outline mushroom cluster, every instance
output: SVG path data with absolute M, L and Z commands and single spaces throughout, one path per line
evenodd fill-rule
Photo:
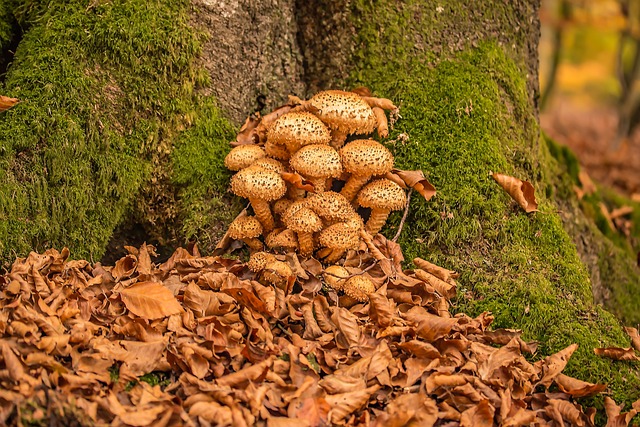
M 369 136 L 376 130 L 380 137 L 386 137 L 388 126 L 385 111 L 397 109 L 391 101 L 355 92 L 328 90 L 317 94 L 308 100 L 290 97 L 290 103 L 261 119 L 256 137 L 237 145 L 226 157 L 225 166 L 236 173 L 231 180 L 231 190 L 237 195 L 248 199 L 255 215 L 239 217 L 231 225 L 229 232 L 231 238 L 245 242 L 251 251 L 250 269 L 275 286 L 286 286 L 285 276 L 292 273 L 273 254 L 294 252 L 303 257 L 315 257 L 328 266 L 338 263 L 349 250 L 368 250 L 362 239 L 362 233 L 377 234 L 384 225 L 391 211 L 403 209 L 407 202 L 405 190 L 395 182 L 384 177 L 393 169 L 394 157 L 387 148 Z M 363 275 L 356 280 L 345 280 L 344 284 L 330 278 L 326 283 L 360 301 L 375 290 Z M 366 224 L 358 212 L 359 207 L 371 210 Z M 271 253 L 263 252 L 264 244 Z M 359 139 L 346 140 L 352 135 Z

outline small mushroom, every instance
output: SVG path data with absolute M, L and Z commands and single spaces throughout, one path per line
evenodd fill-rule
M 381 144 L 371 139 L 365 140 L 354 140 L 343 147 L 340 151 L 343 166 L 345 170 L 351 174 L 345 185 L 341 191 L 341 193 L 348 201 L 352 201 L 359 190 L 375 175 L 383 175 L 389 172 L 393 167 L 394 158 L 390 151 Z
M 327 90 L 329 91 L 320 92 L 309 99 L 308 104 L 314 107 L 319 111 L 315 114 L 331 129 L 332 139 L 331 144 L 337 148 L 341 147 L 349 134 L 368 134 L 373 132 L 377 123 L 372 108 L 358 95 L 354 93 L 337 90 Z
M 347 280 L 344 284 L 342 289 L 345 294 L 350 297 L 360 302 L 365 302 L 369 301 L 369 295 L 375 292 L 375 286 L 372 281 L 363 275 L 356 275 Z
M 287 251 L 296 251 L 298 248 L 298 243 L 296 234 L 293 230 L 287 229 L 275 229 L 265 237 L 265 242 L 268 247 L 272 249 L 277 249 L 281 248 Z
M 256 238 L 262 234 L 263 230 L 262 224 L 254 216 L 244 216 L 235 219 L 230 225 L 228 230 L 230 238 L 243 241 L 252 251 L 260 251 L 263 249 L 263 245 L 261 241 Z
M 290 112 L 277 119 L 269 129 L 267 133 L 267 140 L 279 145 L 285 145 L 291 154 L 295 153 L 300 148 L 305 145 L 314 144 L 328 144 L 331 140 L 331 135 L 329 130 L 325 124 L 316 116 L 308 112 Z
M 252 164 L 253 166 L 257 166 L 280 174 L 285 171 L 285 166 L 279 161 L 275 159 L 268 157 L 263 157 Z
M 345 220 L 355 214 L 355 211 L 352 206 L 346 198 L 340 194 L 332 191 L 326 191 L 326 192 L 315 194 L 307 198 L 308 202 L 308 207 L 314 211 L 320 217 L 331 221 L 336 220 Z
M 266 154 L 271 157 L 276 159 L 285 161 L 290 159 L 291 155 L 287 148 L 285 146 L 276 144 L 268 140 L 267 141 L 264 147 Z
M 251 165 L 260 159 L 266 156 L 265 150 L 261 147 L 257 145 L 241 145 L 232 149 L 225 158 L 224 163 L 227 168 L 233 171 L 238 171 Z
M 290 199 L 284 198 L 280 199 L 279 199 L 273 203 L 273 213 L 278 216 L 281 217 L 288 208 L 294 201 Z
M 320 246 L 332 249 L 332 252 L 326 257 L 324 262 L 328 264 L 332 264 L 338 261 L 344 254 L 346 250 L 359 248 L 360 242 L 359 229 L 353 227 L 349 224 L 345 223 L 336 223 L 324 229 L 319 235 L 319 240 Z
M 325 145 L 313 144 L 315 145 L 307 145 L 303 147 L 294 154 L 290 160 L 291 167 L 296 171 L 309 179 L 314 185 L 315 193 L 323 192 L 325 188 L 325 183 L 328 178 L 338 178 L 342 173 L 342 166 L 339 154 L 336 150 L 329 146 Z
M 331 265 L 324 270 L 323 276 L 325 283 L 338 292 L 343 289 L 345 283 L 350 276 L 350 274 L 344 267 L 336 265 Z
M 399 185 L 387 179 L 378 179 L 367 184 L 358 194 L 357 201 L 360 206 L 372 209 L 370 217 L 366 224 L 365 230 L 374 236 L 384 225 L 391 211 L 402 209 L 405 205 L 407 201 L 405 192 Z
M 262 272 L 268 263 L 277 260 L 273 254 L 266 252 L 254 252 L 250 257 L 249 261 L 247 265 L 250 270 L 256 273 Z
M 263 279 L 279 288 L 284 288 L 287 284 L 290 277 L 293 276 L 293 271 L 287 263 L 281 261 L 276 260 L 266 263 L 264 270 L 262 272 Z
M 231 179 L 231 189 L 237 195 L 249 199 L 256 216 L 263 226 L 265 232 L 271 231 L 274 227 L 274 220 L 268 202 L 281 198 L 285 193 L 287 188 L 284 180 L 277 173 L 265 169 L 261 167 L 250 166 L 237 172 Z
M 298 242 L 301 255 L 308 256 L 312 254 L 314 248 L 313 237 L 313 233 L 321 230 L 323 225 L 321 220 L 313 211 L 306 207 L 301 207 L 295 213 L 291 213 L 291 209 L 296 207 L 294 203 L 288 210 L 283 217 L 283 221 L 288 228 L 296 232 L 298 236 Z

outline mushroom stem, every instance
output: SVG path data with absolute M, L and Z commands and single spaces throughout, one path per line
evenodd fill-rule
M 351 175 L 345 185 L 342 189 L 340 193 L 350 202 L 354 199 L 358 191 L 366 184 L 370 177 L 366 175 Z
M 325 256 L 324 262 L 327 264 L 334 264 L 343 256 L 346 251 L 343 249 L 333 249 L 331 253 L 326 257 Z
M 344 131 L 339 129 L 331 129 L 331 135 L 332 139 L 330 143 L 333 148 L 337 149 L 341 148 L 344 144 L 346 140 L 347 136 L 347 132 Z
M 312 254 L 314 246 L 313 241 L 313 233 L 299 232 L 298 235 L 298 241 L 301 255 L 308 256 Z
M 390 209 L 377 209 L 373 208 L 369 219 L 366 224 L 365 228 L 372 236 L 378 233 L 385 224 L 388 217 L 391 211 Z
M 295 201 L 296 200 L 303 199 L 305 196 L 305 190 L 299 188 L 295 186 L 291 186 L 288 191 L 288 195 L 291 199 Z
M 248 198 L 253 208 L 256 217 L 262 225 L 265 233 L 270 231 L 275 227 L 274 220 L 268 202 L 262 199 L 254 198 Z
M 378 135 L 382 138 L 386 138 L 388 135 L 388 123 L 387 118 L 383 109 L 379 107 L 373 107 L 373 111 L 377 122 L 377 127 Z
M 326 178 L 322 177 L 312 177 L 309 179 L 313 184 L 315 193 L 321 193 L 325 191 L 325 188 Z
M 243 238 L 242 241 L 253 251 L 262 251 L 264 247 L 261 241 L 256 238 Z

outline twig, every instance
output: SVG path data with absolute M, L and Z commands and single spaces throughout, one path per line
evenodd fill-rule
M 410 188 L 408 193 L 407 196 L 407 200 L 404 212 L 396 233 L 392 240 L 395 243 L 398 239 L 401 233 L 406 220 L 408 215 L 410 202 L 412 193 L 414 188 Z
M 321 274 L 325 275 L 324 274 L 335 277 L 339 279 L 345 280 L 345 281 L 353 277 L 362 275 L 363 274 L 375 267 L 378 263 L 378 261 L 374 259 L 374 262 L 363 270 L 359 272 L 355 273 L 353 273 L 345 277 L 339 276 L 335 274 L 325 271 Z

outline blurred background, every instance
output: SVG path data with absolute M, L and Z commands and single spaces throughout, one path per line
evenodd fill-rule
M 541 123 L 544 132 L 559 143 L 569 146 L 577 156 L 584 169 L 596 182 L 612 187 L 635 201 L 640 201 L 640 0 L 542 0 L 541 14 L 542 34 L 540 46 Z

